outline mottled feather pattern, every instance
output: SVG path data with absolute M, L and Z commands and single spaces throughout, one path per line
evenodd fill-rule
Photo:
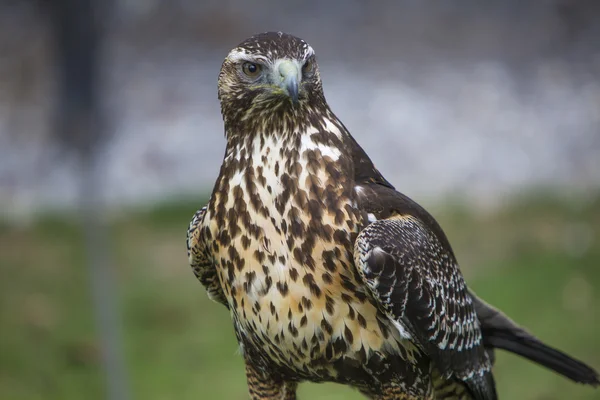
M 195 213 L 188 227 L 186 240 L 188 260 L 191 267 L 195 275 L 205 288 L 208 294 L 211 299 L 228 307 L 228 305 L 217 276 L 214 262 L 211 260 L 210 253 L 206 239 L 206 235 L 202 233 L 203 228 L 202 223 L 206 214 L 207 208 L 206 205 Z
M 355 244 L 355 262 L 367 285 L 393 319 L 404 325 L 426 350 L 438 359 L 438 365 L 446 375 L 456 375 L 462 379 L 468 378 L 473 374 L 489 371 L 491 367 L 481 344 L 481 330 L 465 283 L 451 254 L 444 250 L 437 238 L 414 217 L 397 215 L 385 220 L 376 221 L 362 231 Z M 480 358 L 479 365 L 473 363 L 473 352 Z
M 491 363 L 482 342 L 481 331 L 471 298 L 453 256 L 447 252 L 433 233 L 416 217 L 404 215 L 396 215 L 387 219 L 374 222 L 363 230 L 355 243 L 355 263 L 368 288 L 393 320 L 397 321 L 400 329 L 405 329 L 435 362 L 436 368 L 447 378 L 456 377 L 466 382 L 469 387 L 485 399 L 492 399 L 496 396 L 490 371 Z
M 491 369 L 493 351 L 484 345 L 497 345 L 523 355 L 580 382 L 597 383 L 595 371 L 529 337 L 504 320 L 468 291 L 447 237 L 433 217 L 419 205 L 393 188 L 327 105 L 313 49 L 303 40 L 277 31 L 252 36 L 233 49 L 224 61 L 219 76 L 218 91 L 227 142 L 224 159 L 208 205 L 195 213 L 187 232 L 188 258 L 194 272 L 212 299 L 228 307 L 244 361 L 251 400 L 295 400 L 299 381 L 334 382 L 351 385 L 373 400 L 497 400 Z M 256 73 L 246 74 L 244 67 L 251 65 Z

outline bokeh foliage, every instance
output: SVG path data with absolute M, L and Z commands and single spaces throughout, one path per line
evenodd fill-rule
M 539 195 L 514 202 L 495 212 L 474 212 L 465 206 L 449 205 L 433 210 L 454 246 L 468 281 L 478 294 L 510 315 L 546 341 L 600 368 L 600 267 L 600 197 L 586 200 L 558 200 L 553 196 Z M 125 331 L 126 353 L 134 398 L 141 399 L 247 399 L 242 360 L 238 353 L 228 313 L 223 307 L 209 300 L 187 265 L 184 238 L 188 221 L 199 202 L 174 202 L 147 210 L 131 210 L 110 216 L 110 230 L 120 293 L 106 293 L 120 298 Z M 95 335 L 80 229 L 73 215 L 48 215 L 26 227 L 0 226 L 0 398 L 24 400 L 51 399 L 103 399 L 103 386 L 99 364 L 98 341 Z M 578 385 L 514 356 L 499 352 L 495 371 L 501 399 L 600 399 L 600 391 Z M 360 399 L 359 395 L 350 389 L 334 385 L 304 384 L 300 390 L 301 399 Z

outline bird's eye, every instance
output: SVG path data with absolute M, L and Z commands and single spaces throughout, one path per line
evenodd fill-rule
M 262 70 L 262 69 L 261 65 L 255 63 L 249 62 L 245 62 L 242 66 L 242 70 L 245 75 L 251 78 L 257 78 L 260 74 Z
M 302 67 L 302 72 L 303 76 L 309 76 L 314 72 L 315 66 L 314 60 L 311 58 L 306 61 Z

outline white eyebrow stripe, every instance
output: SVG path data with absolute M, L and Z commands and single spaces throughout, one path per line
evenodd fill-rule
M 266 57 L 259 55 L 247 53 L 243 48 L 238 48 L 231 51 L 227 57 L 230 61 L 234 62 L 243 61 L 252 61 L 256 62 L 257 61 L 263 63 L 268 63 L 268 59 Z
M 313 48 L 309 45 L 307 44 L 305 59 L 306 59 L 314 55 L 315 54 Z
M 239 47 L 234 49 L 229 53 L 227 57 L 229 61 L 236 62 L 243 61 L 258 62 L 269 65 L 273 64 L 273 61 L 276 61 L 280 59 L 284 59 L 285 57 L 278 58 L 277 60 L 270 60 L 270 58 L 263 55 L 255 54 L 247 52 L 244 48 Z M 313 48 L 309 45 L 305 43 L 304 53 L 302 61 L 304 61 L 311 57 L 315 55 Z

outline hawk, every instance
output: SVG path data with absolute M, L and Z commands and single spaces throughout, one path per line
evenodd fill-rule
M 494 347 L 524 356 L 577 382 L 598 385 L 598 375 L 592 368 L 546 345 L 475 295 L 466 285 L 452 249 L 442 229 L 428 212 L 397 190 L 386 180 L 326 103 L 314 51 L 306 41 L 280 31 L 255 35 L 234 48 L 224 60 L 218 79 L 218 90 L 227 141 L 224 159 L 208 205 L 194 215 L 187 233 L 188 258 L 194 272 L 212 299 L 228 308 L 244 360 L 251 399 L 295 400 L 297 384 L 304 381 L 350 384 L 371 399 L 456 399 L 497 400 L 492 370 Z

